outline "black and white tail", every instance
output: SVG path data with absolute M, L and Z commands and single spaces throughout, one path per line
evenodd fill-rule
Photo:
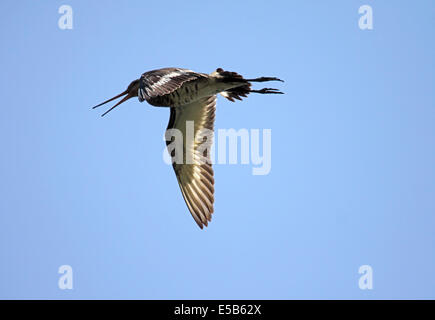
M 271 94 L 284 94 L 277 89 L 271 88 L 265 88 L 258 90 L 251 89 L 251 82 L 279 81 L 284 82 L 284 81 L 278 78 L 274 77 L 262 77 L 251 79 L 245 79 L 239 74 L 235 72 L 225 71 L 219 67 L 216 71 L 217 74 L 222 77 L 221 80 L 228 83 L 236 83 L 240 81 L 241 85 L 234 88 L 229 89 L 225 91 L 220 92 L 222 96 L 233 102 L 236 100 L 233 99 L 242 100 L 242 97 L 247 97 L 248 93 Z

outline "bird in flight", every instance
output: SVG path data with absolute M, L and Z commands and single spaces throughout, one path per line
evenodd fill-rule
M 183 197 L 192 216 L 201 229 L 211 221 L 213 211 L 214 195 L 214 173 L 212 167 L 209 150 L 203 146 L 211 146 L 213 139 L 213 135 L 209 134 L 204 138 L 202 132 L 207 131 L 213 133 L 215 116 L 216 96 L 219 93 L 227 99 L 233 102 L 239 100 L 251 93 L 266 94 L 283 94 L 278 89 L 270 88 L 265 88 L 258 90 L 251 89 L 251 82 L 283 81 L 275 77 L 262 77 L 250 79 L 246 79 L 237 73 L 225 71 L 220 67 L 210 74 L 198 73 L 191 70 L 179 68 L 163 68 L 143 73 L 140 78 L 132 81 L 124 92 L 93 107 L 96 108 L 118 98 L 123 97 L 119 102 L 102 114 L 103 116 L 130 98 L 137 97 L 140 102 L 146 101 L 153 106 L 170 107 L 170 116 L 166 133 L 170 132 L 175 129 L 182 133 L 183 138 L 186 134 L 187 121 L 193 122 L 193 128 L 194 132 L 192 141 L 182 141 L 180 151 L 177 155 L 177 147 L 173 150 L 171 146 L 176 137 L 172 136 L 170 141 L 166 142 L 168 150 L 172 159 L 172 163 Z

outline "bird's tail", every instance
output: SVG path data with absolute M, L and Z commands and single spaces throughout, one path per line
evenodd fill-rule
M 280 79 L 275 77 L 262 77 L 250 79 L 246 79 L 242 76 L 235 72 L 225 71 L 219 67 L 215 73 L 223 82 L 235 84 L 240 83 L 240 85 L 224 91 L 220 92 L 222 96 L 233 102 L 237 99 L 238 100 L 242 100 L 242 97 L 247 97 L 248 93 L 271 94 L 284 94 L 277 89 L 271 88 L 264 88 L 259 90 L 255 90 L 251 89 L 251 82 L 279 81 L 284 82 Z

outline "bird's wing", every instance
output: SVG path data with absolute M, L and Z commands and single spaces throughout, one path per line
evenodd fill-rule
M 206 75 L 199 73 L 197 73 L 191 70 L 179 68 L 165 68 L 151 71 L 142 74 L 140 80 L 140 86 L 138 92 L 138 97 L 139 101 L 149 100 L 156 97 L 169 94 L 182 86 L 186 82 L 200 79 L 206 77 Z
M 193 217 L 200 228 L 207 225 L 211 218 L 213 212 L 214 194 L 214 173 L 212 167 L 210 155 L 211 146 L 213 142 L 213 135 L 215 114 L 216 96 L 210 96 L 189 104 L 177 107 L 170 107 L 170 118 L 167 129 L 178 129 L 182 134 L 183 145 L 178 150 L 172 147 L 178 145 L 173 143 L 177 138 L 167 141 L 168 150 L 172 158 L 174 171 L 175 171 L 179 185 L 185 201 Z M 177 151 L 180 152 L 182 147 L 183 157 L 177 161 Z M 170 131 L 166 131 L 166 139 L 169 140 L 172 135 Z M 188 121 L 194 121 L 193 124 Z

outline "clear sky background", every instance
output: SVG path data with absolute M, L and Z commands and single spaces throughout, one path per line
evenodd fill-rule
M 259 1 L 0 1 L 1 28 L 0 207 L 0 298 L 96 299 L 101 298 L 165 299 L 292 299 L 329 298 L 334 299 L 435 298 L 435 67 L 435 5 L 433 1 L 268 1 Z M 215 213 L 208 229 L 200 230 L 188 212 L 171 167 L 163 163 L 164 137 L 169 111 L 132 99 L 103 119 L 92 106 L 124 90 L 130 82 L 149 70 L 168 66 L 183 67 L 208 73 L 219 67 L 251 77 L 266 75 L 282 77 L 287 82 L 276 85 L 287 94 L 279 96 L 252 95 L 242 102 L 232 103 L 220 97 L 218 101 L 216 128 L 272 129 L 272 168 L 269 175 L 253 176 L 252 165 L 215 165 Z M 73 290 L 58 289 L 58 267 L 69 264 L 73 269 Z M 373 269 L 373 290 L 358 289 L 358 267 L 369 264 Z M 59 7 L 65 3 L 73 8 L 73 30 L 62 30 L 58 28 Z M 369 4 L 373 8 L 373 30 L 359 30 L 359 6 Z

